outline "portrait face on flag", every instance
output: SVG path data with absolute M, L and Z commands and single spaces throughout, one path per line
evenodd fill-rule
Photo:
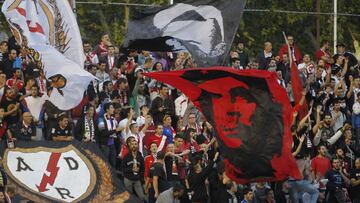
M 291 107 L 285 90 L 277 83 L 276 74 L 266 71 L 252 70 L 240 71 L 224 67 L 210 67 L 212 68 L 191 69 L 159 73 L 149 73 L 145 75 L 170 85 L 181 90 L 194 104 L 203 114 L 206 119 L 214 128 L 214 133 L 217 139 L 218 144 L 226 165 L 226 175 L 238 183 L 244 183 L 260 181 L 271 181 L 282 180 L 290 176 L 296 178 L 300 175 L 294 159 L 291 154 L 291 148 L 292 138 L 290 132 Z
M 241 16 L 245 3 L 243 0 L 200 0 L 196 1 L 186 1 L 158 9 L 151 9 L 140 12 L 140 17 L 130 21 L 128 27 L 128 32 L 124 44 L 125 47 L 142 50 L 157 51 L 178 51 L 185 50 L 189 51 L 199 67 L 205 67 L 223 64 L 229 51 L 240 21 Z

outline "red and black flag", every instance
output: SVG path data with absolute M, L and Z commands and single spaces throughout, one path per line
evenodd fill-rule
M 124 47 L 142 50 L 155 51 L 177 51 L 188 50 L 191 54 L 198 66 L 205 67 L 224 64 L 231 47 L 232 42 L 235 36 L 245 4 L 245 0 L 188 0 L 165 7 L 145 9 L 141 11 L 130 20 L 128 27 L 128 31 L 124 43 Z
M 275 74 L 266 71 L 252 70 L 239 71 L 223 67 L 212 67 L 214 68 L 191 69 L 178 71 L 159 73 L 151 73 L 146 75 L 160 81 L 169 84 L 185 93 L 206 118 L 213 125 L 222 154 L 225 160 L 226 168 L 226 172 L 229 177 L 239 183 L 244 183 L 262 180 L 270 181 L 281 180 L 290 176 L 298 179 L 300 175 L 295 162 L 291 154 L 291 150 L 292 140 L 290 131 L 291 111 L 291 107 L 285 90 L 277 83 Z
M 36 202 L 92 202 L 96 203 L 101 202 L 139 202 L 136 198 L 128 192 L 95 143 L 81 143 L 75 140 L 71 142 L 61 142 L 39 141 L 35 142 L 23 141 L 16 141 L 16 148 L 8 149 L 4 150 L 3 145 L 1 148 L 1 154 L 3 158 L 3 168 L 9 178 L 8 184 L 15 187 L 18 195 L 22 198 Z

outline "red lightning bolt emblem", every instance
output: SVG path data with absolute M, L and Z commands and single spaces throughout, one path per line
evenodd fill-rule
M 61 155 L 61 153 L 52 153 L 49 160 L 46 171 L 47 170 L 50 174 L 50 176 L 48 176 L 45 172 L 42 179 L 40 185 L 36 185 L 37 189 L 38 187 L 39 192 L 44 192 L 48 190 L 46 187 L 47 185 L 48 184 L 52 186 L 53 186 L 59 170 L 59 166 L 58 168 L 57 165 Z

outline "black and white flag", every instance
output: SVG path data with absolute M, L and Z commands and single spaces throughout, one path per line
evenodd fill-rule
M 187 1 L 184 3 L 178 3 L 167 7 L 154 10 L 147 10 L 142 12 L 140 18 L 129 22 L 127 36 L 125 40 L 124 47 L 153 51 L 173 51 L 188 50 L 192 55 L 199 67 L 204 67 L 223 64 L 230 49 L 234 37 L 238 27 L 245 4 L 245 0 L 198 0 L 194 1 Z

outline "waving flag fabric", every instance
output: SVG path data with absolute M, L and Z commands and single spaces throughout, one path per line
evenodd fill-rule
M 223 67 L 212 67 L 214 68 L 192 69 L 178 71 L 159 73 L 151 73 L 146 75 L 160 81 L 179 89 L 187 96 L 204 115 L 209 122 L 214 126 L 215 132 L 222 154 L 225 158 L 227 175 L 239 183 L 244 183 L 262 180 L 270 181 L 281 180 L 290 176 L 296 179 L 300 177 L 295 161 L 291 154 L 292 137 L 290 133 L 291 107 L 286 92 L 276 81 L 276 75 L 267 71 L 251 70 L 239 71 Z
M 6 0 L 1 8 L 8 21 L 11 29 L 18 43 L 27 49 L 28 55 L 37 68 L 44 73 L 49 82 L 50 87 L 47 95 L 47 99 L 57 106 L 59 109 L 68 110 L 79 104 L 88 85 L 93 78 L 92 75 L 83 69 L 83 62 L 84 56 L 82 52 L 82 43 L 78 27 L 73 13 L 66 0 L 40 0 L 36 1 L 30 0 Z
M 232 42 L 238 27 L 245 3 L 243 0 L 197 0 L 195 1 L 186 1 L 183 3 L 178 3 L 171 6 L 162 8 L 142 11 L 137 19 L 129 22 L 127 36 L 125 42 L 125 47 L 153 51 L 173 51 L 188 50 L 196 61 L 199 66 L 204 67 L 223 64 L 227 55 L 230 50 Z

